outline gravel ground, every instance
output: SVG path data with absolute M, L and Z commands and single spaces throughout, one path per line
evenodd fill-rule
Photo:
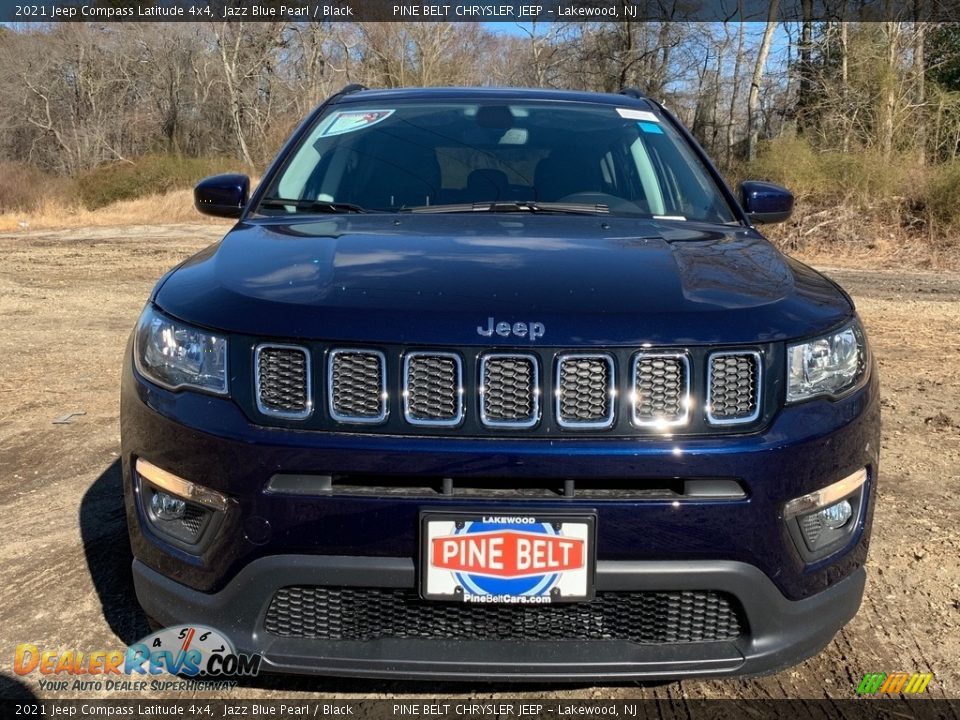
M 26 641 L 53 649 L 119 650 L 148 632 L 133 596 L 119 478 L 118 375 L 125 340 L 154 281 L 165 269 L 222 235 L 222 227 L 182 226 L 98 228 L 0 235 L 0 354 L 5 360 L 0 382 L 0 557 L 0 695 L 20 694 L 55 697 L 37 688 L 35 676 L 15 677 L 12 666 L 14 645 Z M 818 657 L 771 677 L 728 681 L 687 681 L 652 685 L 626 684 L 613 687 L 450 685 L 315 679 L 264 678 L 230 693 L 230 698 L 428 696 L 594 698 L 850 698 L 863 672 L 928 671 L 936 675 L 927 692 L 930 697 L 960 697 L 957 668 L 960 657 L 960 534 L 960 339 L 960 274 L 820 267 L 854 295 L 881 364 L 884 416 L 882 468 L 866 599 L 860 613 Z M 61 425 L 52 421 L 74 411 L 84 413 Z M 58 693 L 57 698 L 90 694 Z

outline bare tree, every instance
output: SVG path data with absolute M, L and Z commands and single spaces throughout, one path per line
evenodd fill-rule
M 274 113 L 273 75 L 279 52 L 284 46 L 285 24 L 280 22 L 262 23 L 224 23 L 214 25 L 214 33 L 222 67 L 238 151 L 241 159 L 249 166 L 255 165 L 248 138 L 251 133 L 258 139 L 262 139 Z
M 758 116 L 760 95 L 760 89 L 774 33 L 777 23 L 777 16 L 779 8 L 779 0 L 770 0 L 766 27 L 758 50 L 751 81 L 748 102 L 748 114 L 747 131 L 748 135 L 747 156 L 748 161 L 755 161 L 759 130 Z

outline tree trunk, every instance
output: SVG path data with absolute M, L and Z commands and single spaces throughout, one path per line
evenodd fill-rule
M 841 87 L 840 91 L 842 108 L 841 112 L 844 120 L 843 134 L 841 144 L 842 149 L 845 153 L 849 151 L 850 137 L 852 123 L 849 117 L 849 48 L 848 25 L 845 20 L 840 22 L 841 52 Z
M 921 163 L 925 163 L 926 159 L 927 131 L 927 118 L 925 84 L 925 45 L 926 23 L 922 21 L 923 15 L 923 0 L 915 0 L 914 7 L 914 37 L 913 58 L 915 90 L 915 103 L 919 117 L 916 126 L 916 141 L 918 149 L 918 156 Z
M 737 46 L 733 74 L 728 117 L 726 127 L 726 169 L 731 169 L 734 153 L 734 124 L 740 86 L 740 79 L 744 48 L 745 34 L 743 0 L 738 0 L 738 12 L 739 18 Z
M 221 31 L 216 33 L 228 94 L 231 118 L 239 150 L 243 161 L 249 166 L 254 166 L 246 139 L 244 130 L 242 101 L 238 75 L 238 61 L 244 37 L 243 32 L 243 23 L 237 23 L 236 28 L 236 36 L 231 56 L 228 56 L 227 45 L 227 26 L 225 22 L 221 27 Z
M 813 81 L 812 54 L 813 32 L 813 0 L 801 0 L 802 16 L 801 35 L 799 53 L 799 64 L 800 78 L 797 108 L 797 126 L 798 132 L 803 132 L 807 123 L 807 117 L 812 99 Z
M 884 22 L 884 29 L 887 54 L 885 59 L 886 65 L 883 70 L 880 98 L 880 134 L 879 143 L 882 156 L 887 160 L 891 157 L 893 149 L 894 125 L 894 117 L 896 108 L 897 66 L 897 56 L 899 29 L 899 22 Z
M 748 137 L 747 160 L 753 162 L 756 157 L 756 151 L 759 135 L 759 120 L 758 116 L 760 88 L 775 29 L 777 24 L 776 19 L 778 11 L 779 0 L 770 0 L 768 15 L 765 31 L 760 45 L 752 78 L 748 102 Z

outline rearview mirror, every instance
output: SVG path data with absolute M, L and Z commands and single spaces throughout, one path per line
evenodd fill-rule
M 195 186 L 194 193 L 195 206 L 199 212 L 214 216 L 236 218 L 240 216 L 248 200 L 250 181 L 246 175 L 236 174 L 222 174 L 203 179 Z
M 753 224 L 779 223 L 787 220 L 793 212 L 794 198 L 790 191 L 776 184 L 758 181 L 745 181 L 740 185 L 741 202 L 749 221 Z

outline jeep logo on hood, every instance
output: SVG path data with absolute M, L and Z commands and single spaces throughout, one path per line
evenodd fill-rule
M 484 337 L 491 337 L 495 334 L 501 337 L 510 337 L 527 338 L 532 342 L 545 336 L 545 325 L 540 322 L 521 322 L 495 321 L 495 317 L 487 317 L 486 326 L 481 325 L 477 327 L 478 334 Z

